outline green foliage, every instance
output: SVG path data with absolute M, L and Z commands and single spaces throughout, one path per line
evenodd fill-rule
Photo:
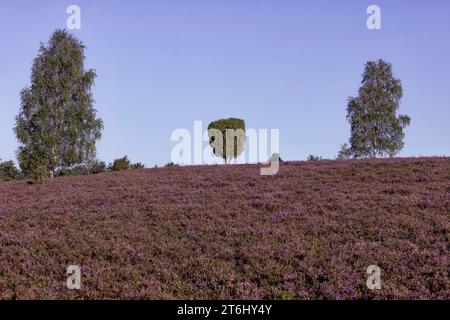
M 320 161 L 324 159 L 320 156 L 313 155 L 309 155 L 308 157 L 308 161 Z
M 70 168 L 65 167 L 61 168 L 59 168 L 56 172 L 56 176 L 72 176 L 87 175 L 89 172 L 88 167 L 85 165 L 77 165 Z
M 131 163 L 127 156 L 125 156 L 122 158 L 114 160 L 114 162 L 108 166 L 108 169 L 112 171 L 120 171 L 129 170 L 131 167 Z
M 22 90 L 20 111 L 16 118 L 15 132 L 20 144 L 17 154 L 21 169 L 26 175 L 35 176 L 45 168 L 51 177 L 56 168 L 69 167 L 83 163 L 95 157 L 95 142 L 100 139 L 103 126 L 101 119 L 96 119 L 96 111 L 93 107 L 93 100 L 91 91 L 96 75 L 94 70 L 84 71 L 84 45 L 76 38 L 64 30 L 57 30 L 52 35 L 47 45 L 41 44 L 39 54 L 34 61 L 32 68 L 31 81 L 31 86 Z
M 173 163 L 175 162 L 170 162 L 166 164 L 165 167 L 168 168 L 173 167 L 177 167 L 180 165 Z
M 50 177 L 49 172 L 46 166 L 42 165 L 40 165 L 32 172 L 31 172 L 29 176 L 31 177 L 33 182 L 38 184 L 42 184 L 46 183 L 49 179 Z
M 56 177 L 67 176 L 72 175 L 72 173 L 70 169 L 71 168 L 64 167 L 62 168 L 58 168 L 60 169 L 56 170 L 55 175 Z
M 89 164 L 86 164 L 78 165 L 68 168 L 70 167 L 65 167 L 59 168 L 56 172 L 56 176 L 74 176 L 94 174 L 98 174 L 104 172 L 107 170 L 105 162 L 96 160 Z
M 382 60 L 372 62 L 368 62 L 365 67 L 362 84 L 357 97 L 350 97 L 348 101 L 347 114 L 351 127 L 350 147 L 346 147 L 341 151 L 340 156 L 345 157 L 350 155 L 354 158 L 383 156 L 387 155 L 392 156 L 396 155 L 403 147 L 404 134 L 403 129 L 410 124 L 410 118 L 406 115 L 396 115 L 403 93 L 401 82 L 393 77 L 392 69 L 392 65 Z
M 352 157 L 352 151 L 350 147 L 346 143 L 342 145 L 337 157 L 338 160 L 344 160 L 351 159 Z
M 225 163 L 229 162 L 231 159 L 236 158 L 244 151 L 246 139 L 245 130 L 245 124 L 244 120 L 233 118 L 223 119 L 212 122 L 208 127 L 209 142 L 215 156 L 223 158 Z
M 6 161 L 4 162 L 0 162 L 0 180 L 10 181 L 13 180 L 17 180 L 23 177 L 20 171 L 16 166 L 13 161 Z
M 106 163 L 103 161 L 94 161 L 91 165 L 90 169 L 90 173 L 93 174 L 98 174 L 104 172 L 106 172 L 107 168 Z
M 142 163 L 138 162 L 138 163 L 131 164 L 131 169 L 144 169 L 145 167 L 146 166 Z
M 120 171 L 132 169 L 141 169 L 145 168 L 144 164 L 138 163 L 131 164 L 127 156 L 116 160 L 107 167 L 105 162 L 97 160 L 93 161 L 88 165 L 86 164 L 78 165 L 71 167 L 64 167 L 57 170 L 56 175 L 59 176 L 77 176 L 82 175 L 97 174 L 109 171 Z

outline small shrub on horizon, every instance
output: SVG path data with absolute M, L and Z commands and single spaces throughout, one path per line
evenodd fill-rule
M 324 160 L 321 156 L 311 155 L 308 156 L 308 161 L 319 161 Z
M 108 166 L 108 169 L 112 171 L 120 171 L 129 170 L 131 166 L 131 163 L 127 156 L 123 156 L 125 157 L 114 160 L 114 162 Z
M 91 165 L 90 169 L 90 173 L 93 174 L 97 174 L 102 173 L 107 171 L 107 167 L 105 162 L 103 161 L 96 161 Z
M 124 156 L 123 158 L 115 159 L 113 163 L 108 166 L 107 170 L 114 171 L 123 171 L 133 169 L 131 170 L 140 169 L 144 169 L 145 165 L 141 162 L 135 163 L 132 164 L 130 160 L 129 161 L 128 156 Z
M 144 169 L 145 167 L 145 165 L 143 163 L 139 162 L 137 163 L 131 164 L 130 168 L 134 170 L 139 169 Z
M 168 168 L 173 167 L 177 167 L 180 165 L 173 163 L 175 162 L 170 162 L 168 163 L 163 167 Z

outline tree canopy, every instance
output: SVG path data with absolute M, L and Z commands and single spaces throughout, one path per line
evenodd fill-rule
M 38 167 L 45 167 L 51 177 L 58 167 L 68 167 L 90 161 L 96 156 L 95 142 L 100 139 L 103 126 L 102 120 L 97 117 L 91 90 L 96 74 L 94 70 L 84 70 L 84 63 L 85 59 L 84 52 L 85 46 L 76 38 L 64 30 L 56 30 L 47 44 L 41 44 L 38 56 L 34 60 L 31 75 L 31 86 L 22 90 L 20 111 L 16 118 L 15 132 L 20 144 L 17 154 L 21 169 L 26 174 L 32 174 Z
M 346 158 L 351 157 L 359 158 L 361 157 L 394 156 L 404 147 L 404 133 L 403 129 L 410 124 L 410 118 L 406 115 L 396 115 L 403 93 L 401 81 L 394 78 L 391 64 L 381 60 L 376 61 L 371 61 L 366 64 L 361 86 L 357 97 L 351 97 L 348 99 L 347 118 L 351 126 L 351 134 L 348 148 L 345 144 L 338 157 Z
M 226 163 L 239 156 L 244 151 L 246 138 L 245 131 L 245 124 L 244 120 L 235 118 L 230 118 L 226 119 L 222 119 L 212 122 L 208 127 L 208 133 L 210 141 L 210 145 L 213 150 L 214 155 L 223 159 Z

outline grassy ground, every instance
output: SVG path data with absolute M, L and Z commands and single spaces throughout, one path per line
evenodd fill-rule
M 258 165 L 194 167 L 140 170 L 91 176 L 58 178 L 46 185 L 30 185 L 25 182 L 0 183 L 0 299 L 40 299 L 119 298 L 172 299 L 176 298 L 211 299 L 241 298 L 246 299 L 303 299 L 307 298 L 344 299 L 366 299 L 405 298 L 450 299 L 450 158 L 417 158 L 380 160 L 303 162 L 283 164 L 278 175 L 271 177 L 260 177 Z M 82 290 L 77 292 L 66 289 L 66 270 L 69 265 L 80 265 L 82 270 Z M 366 286 L 366 267 L 377 264 L 381 269 L 382 290 L 369 291 Z

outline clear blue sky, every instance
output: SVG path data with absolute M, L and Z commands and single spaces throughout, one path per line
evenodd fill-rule
M 17 142 L 12 131 L 20 103 L 19 91 L 29 85 L 30 68 L 41 41 L 47 41 L 54 29 L 66 27 L 66 8 L 71 4 L 80 5 L 82 12 L 82 29 L 72 32 L 86 44 L 87 68 L 96 68 L 98 76 L 94 90 L 97 111 L 105 124 L 102 140 L 98 144 L 98 157 L 108 162 L 127 153 L 133 161 L 141 161 L 150 166 L 167 163 L 174 143 L 170 141 L 171 132 L 179 127 L 193 130 L 194 120 L 202 120 L 206 126 L 213 119 L 232 116 L 243 118 L 249 128 L 280 128 L 281 157 L 290 160 L 304 160 L 310 153 L 333 158 L 349 135 L 349 126 L 346 120 L 346 98 L 357 93 L 365 61 L 382 58 L 392 63 L 395 75 L 402 80 L 404 91 L 400 112 L 412 116 L 412 125 L 406 131 L 405 147 L 400 156 L 415 156 L 450 155 L 450 2 L 446 0 L 371 1 L 357 0 L 324 1 L 278 0 L 192 0 L 186 1 L 164 0 L 121 1 L 91 0 L 0 1 L 0 159 L 14 159 Z M 367 8 L 371 4 L 380 5 L 382 12 L 382 30 L 368 30 L 366 26 Z

